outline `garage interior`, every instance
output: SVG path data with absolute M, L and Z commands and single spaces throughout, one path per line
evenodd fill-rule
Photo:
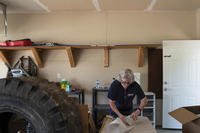
M 8 68 L 5 64 L 12 66 L 23 56 L 30 56 L 34 61 L 38 68 L 37 78 L 48 79 L 49 82 L 59 83 L 64 79 L 70 82 L 72 89 L 77 89 L 79 93 L 63 92 L 75 98 L 80 105 L 87 105 L 89 111 L 91 116 L 87 118 L 92 124 L 88 122 L 88 128 L 92 128 L 98 131 L 101 126 L 104 117 L 108 112 L 107 107 L 94 112 L 95 104 L 108 104 L 107 92 L 103 89 L 108 89 L 113 80 L 117 75 L 119 71 L 125 68 L 129 68 L 133 70 L 136 80 L 141 86 L 144 91 L 151 96 L 155 96 L 154 105 L 154 122 L 152 126 L 159 133 L 180 133 L 182 128 L 163 128 L 163 106 L 165 86 L 163 64 L 163 41 L 172 40 L 181 40 L 183 41 L 194 40 L 198 41 L 200 37 L 200 0 L 103 0 L 28 0 L 24 1 L 20 0 L 0 0 L 3 5 L 0 17 L 0 39 L 1 45 L 7 40 L 14 40 L 29 39 L 33 42 L 34 46 L 0 46 L 0 78 L 7 78 Z M 94 90 L 97 85 L 97 81 L 101 89 Z M 103 115 L 95 119 L 94 114 Z M 177 108 L 175 105 L 171 111 Z M 4 9 L 6 6 L 6 14 Z M 197 101 L 196 105 L 200 104 Z

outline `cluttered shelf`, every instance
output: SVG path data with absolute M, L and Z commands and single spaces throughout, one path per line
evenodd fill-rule
M 74 90 L 67 92 L 68 96 L 71 97 L 77 97 L 79 102 L 79 104 L 84 104 L 84 89 L 78 89 Z
M 144 49 L 147 48 L 156 48 L 162 46 L 159 44 L 154 44 L 138 45 L 132 44 L 134 45 L 70 45 L 52 46 L 42 46 L 38 45 L 32 46 L 0 46 L 0 57 L 4 63 L 11 64 L 10 60 L 9 60 L 8 56 L 10 53 L 10 51 L 28 50 L 32 51 L 35 61 L 39 68 L 45 67 L 40 54 L 42 51 L 49 50 L 65 50 L 71 67 L 75 67 L 76 65 L 76 63 L 74 57 L 75 52 L 72 52 L 76 49 L 103 49 L 104 51 L 104 67 L 108 67 L 109 65 L 109 50 L 112 49 L 137 49 L 138 51 L 138 65 L 139 67 L 143 67 L 144 59 Z
M 99 104 L 98 99 L 98 94 L 102 92 L 103 93 L 108 93 L 108 87 L 97 87 L 99 86 L 92 88 L 92 95 L 93 99 L 92 104 L 93 111 L 92 115 L 93 113 L 93 117 L 94 123 L 98 126 L 99 126 L 98 123 L 98 118 L 99 120 L 98 115 L 99 113 L 100 115 L 103 111 L 105 114 L 109 114 L 109 107 L 108 103 L 106 104 Z
M 59 82 L 57 82 L 57 85 L 61 88 L 59 89 L 63 89 L 68 95 L 68 97 L 70 97 L 77 98 L 79 103 L 80 104 L 84 104 L 84 97 L 85 99 L 84 94 L 84 89 L 77 88 L 64 78 Z

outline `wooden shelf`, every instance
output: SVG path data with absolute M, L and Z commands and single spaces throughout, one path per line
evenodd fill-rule
M 105 46 L 99 45 L 101 46 L 95 45 L 75 45 L 57 46 L 27 46 L 9 47 L 0 47 L 0 57 L 2 60 L 4 62 L 10 65 L 10 61 L 8 59 L 7 54 L 9 54 L 9 51 L 28 50 L 32 51 L 34 57 L 37 65 L 38 65 L 39 68 L 45 67 L 44 66 L 40 53 L 39 55 L 40 51 L 49 50 L 64 50 L 66 51 L 66 55 L 69 61 L 71 67 L 75 67 L 76 66 L 76 62 L 75 62 L 73 53 L 73 49 L 103 49 L 104 51 L 104 67 L 109 67 L 109 51 L 112 49 L 138 49 L 138 67 L 143 67 L 144 61 L 144 52 L 145 48 L 157 48 L 161 47 L 161 44 L 145 44 L 141 45 L 111 45 Z

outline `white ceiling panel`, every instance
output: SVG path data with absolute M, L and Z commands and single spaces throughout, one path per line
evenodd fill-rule
M 150 3 L 150 0 L 99 0 L 100 6 L 103 10 L 142 10 L 142 11 L 146 9 Z
M 48 8 L 46 7 L 37 0 L 0 0 L 0 2 L 5 4 L 6 6 L 7 4 L 7 13 L 28 13 L 47 12 L 48 10 Z
M 48 7 L 49 9 L 49 10 L 53 11 L 66 10 L 95 10 L 95 8 L 92 2 L 92 0 L 40 0 L 41 2 L 42 3 Z
M 144 11 L 194 11 L 200 8 L 200 0 L 0 0 L 0 2 L 1 2 L 7 5 L 7 12 L 10 13 L 39 13 L 46 12 L 51 11 L 49 12 L 60 11 L 89 11 L 87 10 L 95 11 L 93 10 L 100 11 L 119 10 L 123 10 Z
M 153 9 L 156 10 L 160 10 L 175 11 L 194 11 L 198 9 L 199 7 L 200 9 L 200 0 L 157 0 L 157 1 Z

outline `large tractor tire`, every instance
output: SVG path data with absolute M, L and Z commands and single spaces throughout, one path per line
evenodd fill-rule
M 56 84 L 48 82 L 47 80 L 39 80 L 36 78 L 25 78 L 23 79 L 11 78 L 9 79 L 0 79 L 0 133 L 19 133 L 23 132 L 36 133 L 81 133 L 82 129 L 81 125 L 80 114 L 78 107 L 78 103 L 74 100 L 68 97 L 65 91 L 61 90 Z

